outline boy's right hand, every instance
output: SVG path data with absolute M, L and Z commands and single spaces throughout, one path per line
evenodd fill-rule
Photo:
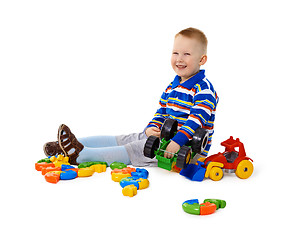
M 158 137 L 160 137 L 160 134 L 161 130 L 159 128 L 155 127 L 150 127 L 146 129 L 145 133 L 147 136 L 148 137 L 152 135 Z

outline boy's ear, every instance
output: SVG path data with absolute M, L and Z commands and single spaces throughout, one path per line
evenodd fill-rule
M 199 65 L 201 66 L 205 64 L 207 61 L 207 55 L 203 55 L 201 58 Z

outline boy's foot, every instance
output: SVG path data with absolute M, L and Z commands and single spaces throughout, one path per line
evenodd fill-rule
M 53 141 L 55 142 L 48 142 L 44 144 L 43 149 L 46 156 L 55 156 L 57 154 L 63 154 L 63 152 L 57 141 Z
M 70 164 L 77 165 L 79 164 L 76 161 L 77 158 L 79 154 L 84 147 L 76 138 L 75 136 L 66 125 L 62 124 L 63 125 L 60 125 L 58 132 L 58 141 L 61 148 L 65 155 L 69 157 L 69 160 Z

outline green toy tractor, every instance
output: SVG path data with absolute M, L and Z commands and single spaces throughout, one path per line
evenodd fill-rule
M 176 166 L 177 168 L 184 169 L 189 164 L 190 164 L 192 159 L 196 153 L 201 154 L 206 147 L 208 140 L 208 130 L 201 128 L 197 128 L 194 134 L 192 139 L 186 145 L 182 146 L 178 152 L 174 154 L 172 158 L 165 158 L 164 154 L 168 145 L 177 132 L 178 126 L 178 122 L 174 119 L 166 119 L 162 127 L 161 131 L 160 138 L 153 136 L 149 136 L 145 144 L 144 151 L 144 156 L 151 158 L 157 157 L 156 158 L 158 161 L 158 167 L 168 170 L 172 170 Z

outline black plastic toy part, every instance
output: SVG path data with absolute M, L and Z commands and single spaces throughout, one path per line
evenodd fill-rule
M 178 153 L 177 159 L 176 162 L 176 166 L 183 169 L 187 167 L 186 166 L 190 164 L 191 160 L 191 148 L 187 146 L 182 146 Z
M 149 136 L 145 144 L 144 151 L 144 155 L 145 157 L 154 158 L 155 156 L 155 151 L 159 148 L 160 140 L 158 137 L 154 136 Z
M 167 141 L 173 138 L 174 137 L 176 132 L 177 132 L 178 124 L 177 120 L 173 119 L 166 119 L 163 125 L 161 130 L 160 139 L 164 139 L 163 138 Z
M 192 151 L 199 154 L 202 153 L 206 146 L 208 142 L 208 139 L 209 135 L 207 130 L 199 127 L 200 128 L 197 128 L 195 132 L 191 141 L 191 143 Z

